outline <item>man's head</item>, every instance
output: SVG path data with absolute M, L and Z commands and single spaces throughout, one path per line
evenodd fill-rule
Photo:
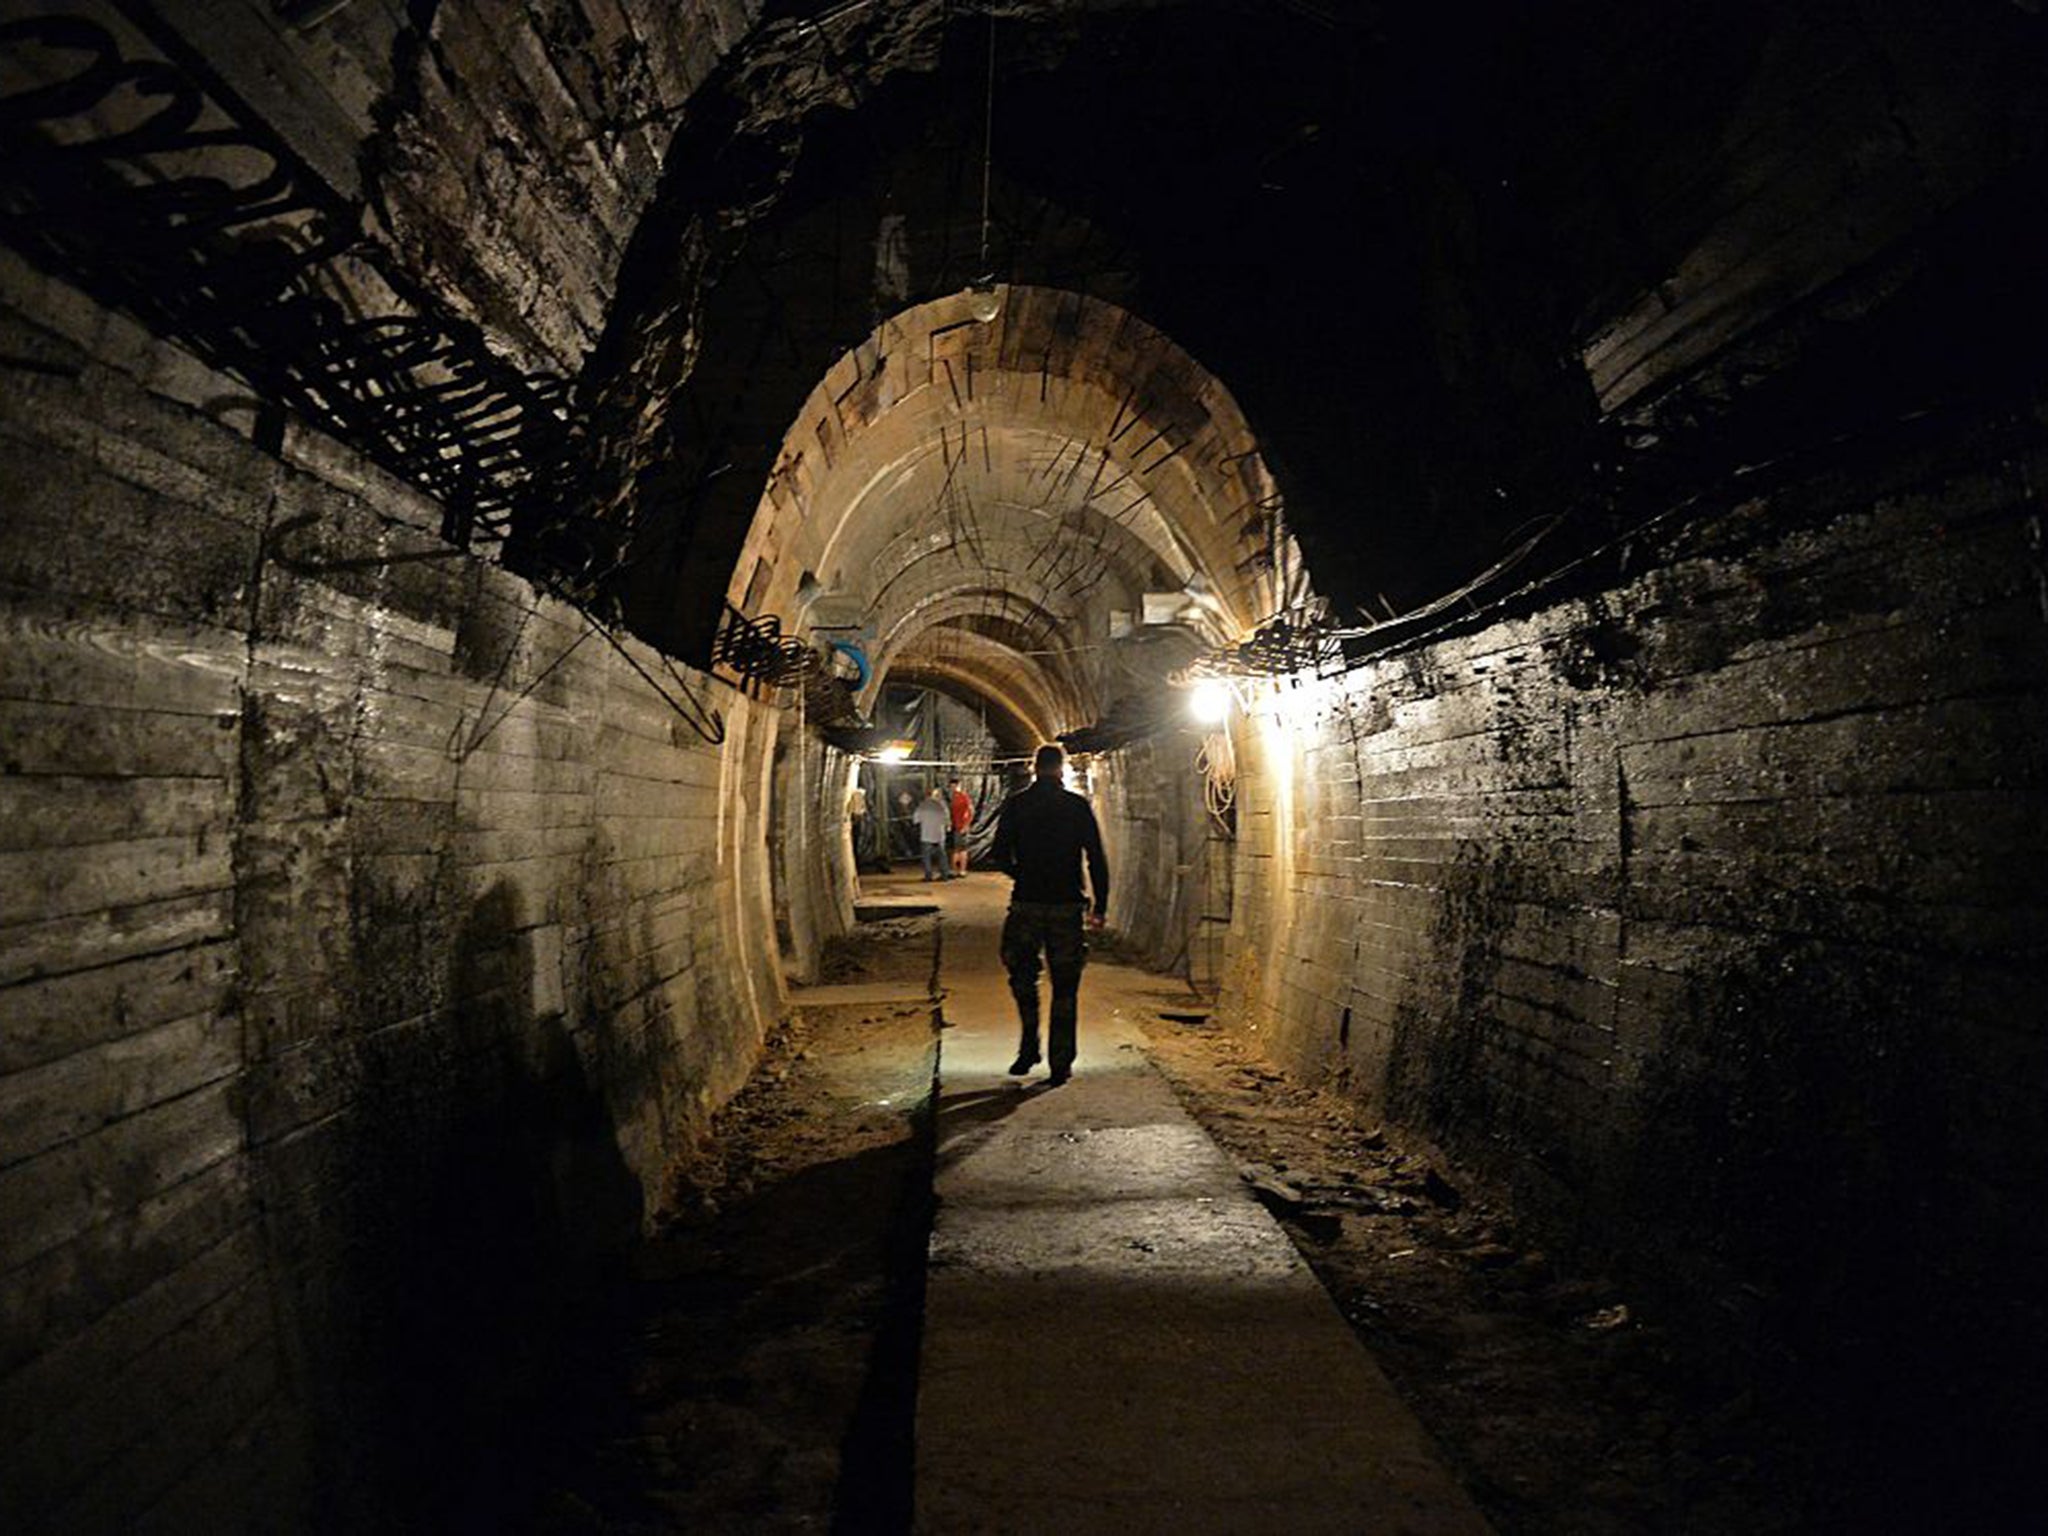
M 958 791 L 961 786 L 961 782 L 959 778 L 955 777 L 948 780 L 948 789 L 952 791 Z
M 1034 758 L 1034 773 L 1039 780 L 1058 781 L 1063 773 L 1065 758 L 1062 748 L 1058 745 L 1048 744 L 1038 748 Z

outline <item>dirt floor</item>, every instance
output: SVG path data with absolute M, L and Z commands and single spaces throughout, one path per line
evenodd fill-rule
M 929 1005 L 807 1010 L 770 1042 L 756 1078 L 719 1116 L 705 1145 L 676 1169 L 677 1220 L 614 1288 L 612 1339 L 589 1372 L 583 1453 L 557 1474 L 537 1526 L 546 1532 L 899 1531 L 908 1529 L 915 1382 L 930 1190 L 930 1095 L 937 1022 Z M 1632 1314 L 1627 1298 L 1595 1279 L 1562 1274 L 1454 1171 L 1413 1154 L 1336 1097 L 1292 1084 L 1162 977 L 1148 1034 L 1156 1063 L 1285 1228 L 1497 1528 L 1508 1536 L 1601 1536 L 1623 1532 L 1764 1533 L 1799 1530 L 1797 1479 L 1748 1396 L 1716 1384 L 1711 1350 L 1684 1350 Z M 932 975 L 941 933 L 930 917 L 868 925 L 830 959 L 826 981 L 904 981 Z
M 1745 1392 L 1715 1380 L 1725 1362 L 1710 1348 L 1686 1348 L 1633 1315 L 1626 1297 L 1596 1278 L 1562 1275 L 1458 1174 L 1411 1152 L 1337 1096 L 1292 1084 L 1254 1051 L 1207 1020 L 1206 1008 L 1168 990 L 1147 1030 L 1153 1056 L 1200 1124 L 1231 1155 L 1430 1432 L 1485 1513 L 1506 1536 L 1603 1536 L 1650 1531 L 1753 1536 L 1803 1529 L 1796 1470 L 1780 1461 L 1780 1444 Z
M 674 1219 L 635 1256 L 604 1302 L 614 1323 L 576 1394 L 589 1419 L 534 1523 L 544 1533 L 859 1532 L 908 1529 L 917 1341 L 930 1184 L 930 1108 L 937 1030 L 932 1006 L 922 1003 L 804 1009 L 770 1039 L 751 1082 L 716 1117 L 708 1137 L 673 1169 Z M 935 962 L 936 920 L 930 917 L 873 924 L 828 958 L 825 981 L 929 981 Z

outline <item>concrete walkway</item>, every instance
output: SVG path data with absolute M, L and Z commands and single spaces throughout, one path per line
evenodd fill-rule
M 937 1186 L 919 1388 L 916 1459 L 917 1530 L 929 1533 L 1149 1533 L 1478 1533 L 1488 1528 L 1286 1237 L 1146 1060 L 1134 1019 L 1161 1004 L 1161 979 L 1117 966 L 1091 965 L 1083 982 L 1079 1058 L 1072 1083 L 1048 1090 L 1041 1067 L 1024 1086 L 1004 1074 L 1017 1042 L 1013 1010 L 996 953 L 1008 880 L 982 875 L 926 887 L 941 902 L 946 1025 L 941 1045 Z

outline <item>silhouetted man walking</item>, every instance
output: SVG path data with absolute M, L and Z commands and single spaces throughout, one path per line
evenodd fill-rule
M 1011 797 L 1001 809 L 991 862 L 1014 877 L 1013 897 L 1001 935 L 1001 953 L 1019 1010 L 1021 1026 L 1019 1053 L 1009 1072 L 1027 1074 L 1040 1060 L 1037 980 L 1042 949 L 1052 987 L 1048 1026 L 1049 1084 L 1067 1082 L 1076 1051 L 1078 989 L 1087 951 L 1083 930 L 1084 912 L 1090 926 L 1099 927 L 1105 914 L 1109 885 L 1108 868 L 1097 822 L 1086 800 L 1061 785 L 1064 755 L 1060 747 L 1047 744 L 1035 753 L 1035 783 Z M 1084 896 L 1081 879 L 1083 858 L 1087 864 L 1089 895 Z

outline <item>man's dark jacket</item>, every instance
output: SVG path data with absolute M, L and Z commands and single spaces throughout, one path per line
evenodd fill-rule
M 1010 797 L 1001 810 L 991 856 L 995 866 L 1014 875 L 1013 902 L 1084 904 L 1080 870 L 1085 855 L 1095 914 L 1105 915 L 1110 878 L 1097 822 L 1086 800 L 1049 779 L 1036 779 L 1032 785 Z

